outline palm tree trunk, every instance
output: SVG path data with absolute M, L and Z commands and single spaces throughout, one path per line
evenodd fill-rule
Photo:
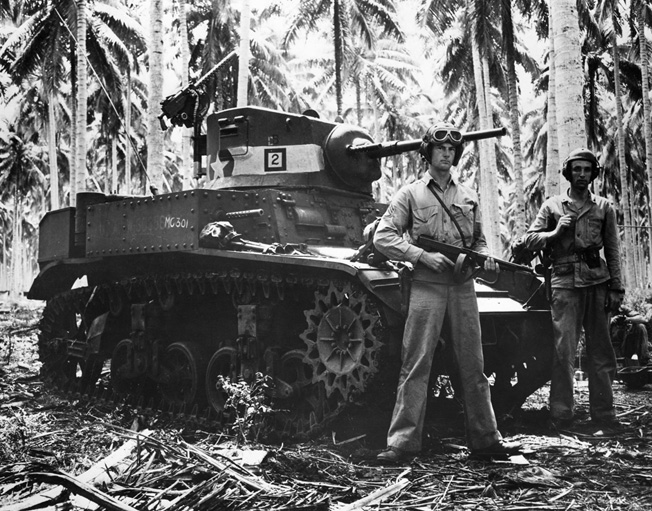
M 59 189 L 57 151 L 56 142 L 56 121 L 55 108 L 54 104 L 56 100 L 55 98 L 55 94 L 51 92 L 48 99 L 48 139 L 50 187 L 50 204 L 51 210 L 59 209 Z
M 117 151 L 118 141 L 116 137 L 112 137 L 112 142 L 111 167 L 112 171 L 111 188 L 111 193 L 118 194 L 118 180 L 117 157 Z
M 513 53 L 507 52 L 507 84 L 510 115 L 510 124 L 513 149 L 514 194 L 512 197 L 514 204 L 514 237 L 515 239 L 523 235 L 526 229 L 526 218 L 524 192 L 523 165 L 523 161 L 520 130 L 520 121 L 516 76 Z
M 652 159 L 652 128 L 651 124 L 649 76 L 647 44 L 645 33 L 645 22 L 646 2 L 640 2 L 639 12 L 637 17 L 642 79 L 643 113 L 644 113 L 643 122 L 645 142 L 646 158 L 646 169 L 648 180 L 648 239 L 649 261 L 652 261 Z M 648 284 L 652 284 L 652 282 L 648 280 Z
M 124 143 L 125 147 L 124 152 L 125 156 L 124 167 L 124 193 L 129 196 L 132 192 L 131 181 L 131 139 L 130 135 L 131 121 L 131 70 L 128 66 L 127 71 L 126 105 L 125 120 L 125 138 Z
M 502 255 L 502 250 L 500 232 L 501 221 L 500 208 L 500 197 L 498 191 L 498 175 L 496 159 L 496 143 L 495 139 L 488 139 L 486 142 L 488 159 L 486 166 L 487 171 L 485 183 L 483 184 L 485 203 L 489 198 L 489 203 L 488 207 L 489 217 L 484 219 L 485 225 L 489 225 L 489 230 L 486 234 L 489 248 L 492 254 Z M 490 78 L 488 60 L 485 55 L 482 59 L 482 67 L 483 88 L 485 96 L 485 124 L 487 130 L 493 128 L 493 120 L 490 90 Z
M 356 116 L 358 125 L 361 126 L 362 124 L 362 99 L 361 97 L 362 93 L 361 89 L 362 89 L 359 79 L 356 79 L 355 84 L 356 108 Z
M 160 127 L 158 116 L 158 109 L 163 97 L 162 89 L 163 79 L 163 25 L 162 21 L 163 13 L 162 0 L 150 0 L 150 29 L 149 52 L 149 79 L 148 118 L 148 153 L 147 170 L 151 186 L 156 191 L 163 191 L 164 155 L 163 133 Z
M 180 17 L 179 22 L 179 26 L 181 43 L 180 54 L 182 71 L 181 75 L 182 87 L 188 86 L 189 81 L 188 75 L 190 64 L 190 50 L 188 36 L 186 0 L 179 0 Z M 183 188 L 188 189 L 192 187 L 193 170 L 192 139 L 193 128 L 182 127 L 182 166 Z
M 513 147 L 513 160 L 514 192 L 512 196 L 514 207 L 514 237 L 517 238 L 523 235 L 526 229 L 526 217 L 523 174 L 523 161 L 520 130 L 520 116 L 517 87 L 518 83 L 515 66 L 514 28 L 511 1 L 502 2 L 503 9 L 502 20 L 505 61 L 506 67 L 506 83 L 510 116 L 511 135 Z
M 19 269 L 19 256 L 22 243 L 21 242 L 19 230 L 19 223 L 21 220 L 19 216 L 19 205 L 20 197 L 18 191 L 18 177 L 16 174 L 16 182 L 14 186 L 13 231 L 10 271 L 10 276 L 9 297 L 13 300 L 17 299 L 18 295 Z
M 496 228 L 496 224 L 500 220 L 496 217 L 493 202 L 497 202 L 496 196 L 492 194 L 492 182 L 490 162 L 491 158 L 489 140 L 478 140 L 480 151 L 479 180 L 480 210 L 483 228 L 490 254 L 499 254 L 499 232 Z M 490 125 L 487 115 L 488 111 L 486 103 L 485 80 L 483 76 L 483 66 L 477 41 L 475 35 L 475 27 L 472 36 L 472 45 L 473 67 L 480 127 L 482 129 L 488 129 Z
M 339 117 L 341 116 L 343 107 L 342 102 L 342 83 L 341 79 L 342 65 L 342 41 L 340 19 L 340 0 L 334 0 L 333 5 L 334 41 L 334 49 L 335 53 L 334 57 L 335 63 L 335 85 L 336 93 L 337 115 Z
M 237 99 L 237 107 L 245 107 L 248 103 L 249 64 L 250 58 L 250 29 L 251 9 L 249 0 L 242 0 L 241 8 L 240 39 L 240 48 L 238 76 Z
M 554 55 L 556 98 L 556 116 L 558 132 L 558 140 L 561 158 L 565 158 L 573 149 L 586 146 L 586 132 L 583 105 L 583 87 L 584 75 L 581 63 L 580 34 L 577 9 L 575 0 L 551 0 L 549 5 L 551 10 L 553 23 Z
M 614 29 L 612 36 L 612 43 L 614 63 L 614 83 L 616 106 L 617 128 L 617 139 L 619 170 L 619 175 L 621 191 L 621 208 L 623 212 L 624 220 L 624 236 L 626 248 L 623 252 L 625 259 L 625 278 L 627 287 L 631 286 L 636 282 L 635 267 L 634 248 L 632 236 L 632 221 L 630 213 L 630 194 L 629 185 L 627 177 L 627 167 L 625 157 L 625 139 L 623 127 L 623 119 L 620 77 L 620 60 L 616 34 Z M 615 18 L 613 25 L 615 26 Z
M 547 127 L 548 131 L 546 160 L 547 160 L 545 179 L 545 198 L 551 197 L 560 193 L 560 166 L 556 111 L 556 86 L 555 55 L 552 16 L 552 11 L 549 11 L 549 41 L 550 47 L 548 60 L 549 68 Z
M 76 4 L 77 8 L 77 31 L 76 35 L 77 39 L 76 43 L 77 68 L 76 83 L 77 87 L 75 153 L 75 193 L 79 193 L 85 191 L 86 187 L 86 153 L 87 147 L 86 134 L 87 124 L 86 120 L 87 112 L 87 82 L 88 76 L 86 58 L 87 0 L 77 0 Z M 71 203 L 76 202 L 76 197 L 71 197 Z

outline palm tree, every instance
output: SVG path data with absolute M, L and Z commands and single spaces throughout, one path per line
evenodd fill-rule
M 190 52 L 187 17 L 187 9 L 186 0 L 177 0 L 178 14 L 177 18 L 178 22 L 180 52 L 181 86 L 185 88 L 189 82 L 190 58 Z M 182 159 L 181 166 L 181 174 L 183 177 L 183 188 L 190 188 L 194 172 L 191 155 L 191 148 L 192 128 L 188 128 L 182 127 L 182 140 L 181 155 Z
M 509 114 L 513 152 L 513 170 L 515 191 L 512 197 L 514 224 L 514 237 L 517 238 L 526 232 L 526 216 L 524 198 L 523 158 L 521 140 L 520 117 L 520 111 L 518 99 L 518 82 L 515 65 L 517 61 L 516 39 L 512 9 L 512 1 L 501 1 L 499 6 L 500 12 L 503 53 L 505 60 L 505 83 L 509 107 Z M 529 1 L 524 5 L 520 5 L 521 11 L 529 15 L 532 7 Z M 546 3 L 538 4 L 538 10 L 543 13 L 547 10 Z M 538 74 L 538 66 L 533 66 L 528 70 L 534 75 Z
M 559 193 L 561 188 L 560 179 L 560 157 L 559 140 L 557 120 L 557 96 L 556 91 L 557 77 L 555 61 L 555 39 L 553 33 L 552 12 L 550 9 L 549 14 L 549 41 L 548 64 L 548 78 L 547 113 L 547 124 L 546 166 L 545 193 L 546 197 L 551 197 Z
M 240 46 L 239 59 L 238 80 L 237 105 L 241 107 L 248 104 L 249 65 L 250 57 L 250 34 L 251 8 L 249 0 L 241 0 L 240 31 Z
M 596 7 L 598 11 L 598 20 L 604 28 L 606 37 L 611 41 L 613 60 L 614 92 L 616 111 L 616 127 L 619 179 L 621 194 L 621 208 L 624 218 L 624 235 L 626 248 L 623 252 L 625 256 L 625 267 L 626 287 L 633 286 L 636 281 L 635 266 L 635 258 L 631 256 L 635 253 L 635 249 L 631 227 L 632 223 L 630 201 L 630 191 L 627 176 L 627 170 L 625 152 L 625 136 L 623 122 L 623 116 L 622 95 L 620 75 L 620 50 L 617 39 L 623 33 L 618 17 L 619 13 L 616 3 L 610 0 L 599 3 Z
M 21 271 L 19 263 L 21 259 L 22 239 L 21 229 L 23 222 L 23 197 L 41 200 L 44 180 L 40 169 L 35 165 L 32 145 L 25 142 L 15 125 L 9 125 L 6 130 L 0 130 L 0 199 L 4 203 L 13 202 L 13 227 L 11 257 L 11 269 L 10 273 L 13 277 L 10 289 L 10 293 L 14 298 L 18 292 L 22 292 L 23 283 L 20 277 Z
M 52 0 L 31 10 L 23 11 L 26 17 L 0 49 L 0 64 L 9 72 L 16 83 L 21 83 L 37 76 L 43 81 L 45 91 L 60 91 L 65 83 L 74 75 L 78 66 L 77 59 L 71 57 L 76 45 L 73 41 L 77 22 L 79 11 L 75 2 L 71 0 Z M 120 63 L 133 49 L 132 43 L 122 42 L 142 40 L 138 24 L 124 8 L 114 7 L 112 3 L 95 1 L 87 11 L 87 29 L 83 44 L 88 48 L 87 57 L 93 69 L 108 82 L 121 83 L 120 74 L 111 76 L 106 73 L 116 72 L 116 65 L 110 65 L 114 58 Z M 73 125 L 76 130 L 85 132 L 86 114 L 78 119 L 79 126 Z M 56 169 L 56 154 L 50 153 L 51 169 Z M 77 137 L 73 131 L 70 135 L 72 147 L 76 145 Z M 72 161 L 85 156 L 73 150 Z M 50 126 L 58 125 L 58 119 L 50 119 Z M 73 189 L 75 179 L 71 175 L 71 185 Z M 78 109 L 73 102 L 72 109 L 74 113 Z M 76 80 L 72 88 L 76 91 Z M 75 199 L 72 190 L 71 201 Z
M 342 96 L 342 82 L 343 68 L 347 41 L 352 41 L 351 34 L 357 34 L 364 43 L 366 47 L 370 49 L 374 47 L 374 30 L 369 20 L 380 26 L 384 34 L 394 37 L 401 43 L 405 38 L 395 18 L 395 5 L 391 0 L 301 0 L 299 7 L 290 24 L 283 41 L 283 45 L 286 49 L 296 40 L 302 29 L 314 30 L 319 20 L 330 15 L 332 20 L 334 54 L 334 74 L 337 111 L 337 115 L 341 116 L 343 111 Z
M 150 0 L 150 37 L 148 45 L 149 65 L 149 90 L 147 124 L 148 128 L 147 165 L 149 180 L 154 193 L 158 190 L 163 191 L 164 171 L 163 133 L 160 127 L 158 107 L 163 99 L 163 93 L 162 89 L 163 81 L 163 5 L 162 0 Z
M 557 125 L 559 147 L 562 158 L 566 157 L 571 150 L 578 147 L 585 147 L 587 143 L 583 106 L 583 75 L 581 66 L 580 35 L 576 4 L 575 0 L 551 0 L 550 5 L 554 48 L 556 127 Z
M 87 0 L 76 0 L 76 39 L 74 49 L 76 56 L 76 75 L 74 85 L 76 92 L 75 125 L 75 153 L 73 158 L 75 179 L 71 179 L 72 188 L 71 201 L 75 200 L 77 193 L 85 191 L 87 170 L 86 165 L 87 133 L 87 102 L 88 70 L 86 58 L 87 48 L 86 40 L 87 28 L 88 5 Z
M 41 80 L 43 85 L 44 95 L 43 101 L 48 107 L 48 120 L 47 127 L 50 163 L 50 209 L 57 209 L 59 205 L 59 179 L 58 160 L 56 144 L 56 112 L 59 96 L 56 92 L 64 78 L 64 70 L 59 66 L 61 47 L 57 44 L 56 29 L 51 39 L 46 37 L 42 49 Z M 37 6 L 16 2 L 11 5 L 7 5 L 3 11 L 6 17 L 17 27 L 5 42 L 0 50 L 0 67 L 6 70 L 12 77 L 14 82 L 19 83 L 25 80 L 25 76 L 21 74 L 20 61 L 14 63 L 14 51 L 15 42 L 19 41 L 23 34 L 21 25 L 38 14 Z
M 642 76 L 643 120 L 645 147 L 646 157 L 645 158 L 648 181 L 648 224 L 649 234 L 652 234 L 652 122 L 650 105 L 649 66 L 648 45 L 645 34 L 646 22 L 650 14 L 650 7 L 646 1 L 636 0 L 632 5 L 632 9 L 636 9 L 636 17 L 639 43 L 640 61 Z M 652 236 L 648 235 L 649 261 L 652 261 Z M 650 283 L 652 283 L 652 272 L 650 272 Z

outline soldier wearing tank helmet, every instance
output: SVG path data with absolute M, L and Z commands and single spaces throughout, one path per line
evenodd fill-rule
M 569 191 L 545 200 L 525 237 L 525 245 L 532 250 L 541 249 L 547 251 L 552 262 L 550 281 L 553 330 L 555 336 L 551 385 L 549 401 L 551 426 L 556 429 L 571 427 L 574 417 L 574 363 L 580 335 L 584 331 L 588 361 L 589 401 L 591 419 L 599 427 L 617 428 L 619 424 L 616 418 L 613 400 L 612 383 L 616 370 L 616 359 L 609 336 L 609 314 L 619 309 L 624 293 L 621 275 L 619 242 L 615 209 L 607 199 L 591 193 L 589 185 L 599 175 L 600 166 L 596 156 L 589 149 L 582 148 L 571 151 L 563 165 L 562 174 L 570 183 Z
M 418 180 L 405 186 L 397 192 L 379 223 L 374 236 L 374 246 L 391 260 L 408 261 L 414 265 L 408 310 L 402 346 L 402 362 L 395 405 L 387 438 L 387 448 L 378 455 L 378 461 L 389 463 L 399 462 L 416 455 L 422 449 L 422 436 L 430 372 L 444 321 L 450 325 L 450 339 L 446 339 L 459 372 L 459 386 L 463 396 L 467 437 L 472 457 L 480 459 L 505 458 L 519 450 L 504 443 L 498 429 L 490 398 L 490 388 L 484 373 L 478 305 L 473 281 L 458 282 L 454 277 L 454 262 L 441 253 L 425 251 L 416 245 L 419 235 L 428 235 L 443 242 L 489 255 L 482 229 L 477 194 L 451 174 L 451 167 L 457 165 L 463 150 L 463 134 L 455 127 L 446 123 L 438 123 L 429 128 L 423 138 L 420 153 L 429 166 L 428 171 Z M 494 259 L 490 257 L 485 261 L 485 271 L 499 271 Z

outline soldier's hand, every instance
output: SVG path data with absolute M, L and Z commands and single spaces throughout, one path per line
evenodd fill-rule
M 568 214 L 560 217 L 560 218 L 555 229 L 555 235 L 559 234 L 572 226 L 575 221 L 575 216 Z
M 498 265 L 493 257 L 489 257 L 485 260 L 484 265 L 484 270 L 488 272 L 493 272 L 497 274 L 501 273 L 500 272 L 500 266 Z
M 451 270 L 454 268 L 455 264 L 447 257 L 445 255 L 438 252 L 423 252 L 419 260 L 419 262 L 423 263 L 427 267 L 436 273 L 441 273 L 447 270 Z
M 623 300 L 623 293 L 618 291 L 610 290 L 609 289 L 606 299 L 605 309 L 609 311 L 614 313 L 618 312 Z

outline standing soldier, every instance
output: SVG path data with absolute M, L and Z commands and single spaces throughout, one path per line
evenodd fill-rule
M 505 444 L 498 430 L 490 398 L 489 384 L 483 371 L 484 367 L 478 306 L 473 279 L 460 283 L 454 277 L 454 263 L 442 253 L 426 251 L 416 245 L 419 235 L 427 235 L 446 243 L 488 254 L 487 245 L 482 231 L 478 200 L 475 192 L 451 176 L 451 167 L 457 165 L 463 150 L 463 136 L 459 129 L 447 123 L 438 123 L 431 127 L 423 137 L 420 153 L 429 164 L 429 170 L 422 178 L 398 190 L 380 221 L 374 237 L 374 246 L 392 260 L 412 262 L 415 267 L 402 346 L 402 362 L 395 405 L 387 439 L 387 449 L 378 455 L 379 462 L 400 462 L 421 451 L 428 385 L 433 359 L 445 318 L 450 321 L 451 348 L 459 373 L 460 388 L 464 404 L 466 431 L 472 457 L 479 459 L 506 458 L 519 452 L 517 448 Z M 485 271 L 500 271 L 495 261 L 491 256 L 485 260 Z
M 607 199 L 593 194 L 589 190 L 590 183 L 599 175 L 600 167 L 596 157 L 590 150 L 582 148 L 571 152 L 563 164 L 563 176 L 571 183 L 568 192 L 550 198 L 543 203 L 525 238 L 525 245 L 532 250 L 547 250 L 552 262 L 551 285 L 551 307 L 554 336 L 554 350 L 550 396 L 550 421 L 553 428 L 565 428 L 571 425 L 574 418 L 574 364 L 578 344 L 583 326 L 588 360 L 589 398 L 591 420 L 602 427 L 618 427 L 613 400 L 612 383 L 616 370 L 616 359 L 609 336 L 609 314 L 619 309 L 624 293 L 621 275 L 619 242 L 615 210 Z M 604 260 L 599 254 L 603 248 Z

